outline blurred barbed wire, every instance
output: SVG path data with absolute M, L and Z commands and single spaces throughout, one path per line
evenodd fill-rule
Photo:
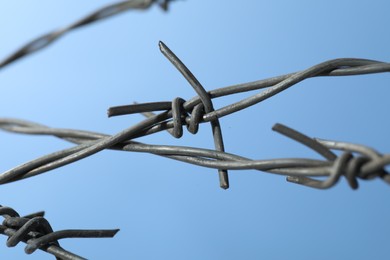
M 133 10 L 145 10 L 149 8 L 154 4 L 158 4 L 164 11 L 168 10 L 169 1 L 170 2 L 175 0 L 128 0 L 109 5 L 99 9 L 77 21 L 66 26 L 53 31 L 36 38 L 23 46 L 0 62 L 0 69 L 22 58 L 40 50 L 46 47 L 54 42 L 67 33 L 78 28 L 85 26 L 121 13 L 126 11 Z
M 11 208 L 0 205 L 0 215 L 4 217 L 3 223 L 0 226 L 0 233 L 9 237 L 6 243 L 7 247 L 14 247 L 20 242 L 26 243 L 25 252 L 30 255 L 38 249 L 42 250 L 53 255 L 58 259 L 69 260 L 81 260 L 86 258 L 81 257 L 62 248 L 59 243 L 58 240 L 66 238 L 112 238 L 120 229 L 106 230 L 80 230 L 76 229 L 56 231 L 54 232 L 51 226 L 44 216 L 44 212 L 43 211 L 31 214 L 21 217 L 18 212 Z

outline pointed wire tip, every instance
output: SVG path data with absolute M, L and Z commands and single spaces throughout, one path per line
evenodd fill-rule
M 112 109 L 110 108 L 108 109 L 107 110 L 107 115 L 109 118 L 113 116 L 112 111 Z
M 276 131 L 284 127 L 285 126 L 279 123 L 275 123 L 272 127 L 272 130 L 275 131 Z
M 166 52 L 167 47 L 165 43 L 161 41 L 159 41 L 158 45 L 160 50 L 162 53 Z
M 37 212 L 23 216 L 25 218 L 31 218 L 29 219 L 36 217 L 44 217 L 45 213 L 45 211 L 39 211 Z
M 107 110 L 107 115 L 109 118 L 111 117 L 125 115 L 130 114 L 129 110 L 128 105 L 124 105 L 126 106 L 119 106 L 109 107 Z M 135 102 L 134 104 L 136 104 Z
M 225 190 L 229 189 L 229 185 L 220 185 L 221 188 Z
M 112 233 L 112 237 L 113 237 L 121 230 L 119 229 L 113 229 L 111 235 Z
M 300 182 L 300 178 L 295 176 L 287 176 L 286 179 L 286 181 L 299 184 Z
M 225 190 L 229 189 L 229 185 L 230 187 L 229 183 L 228 178 L 227 176 L 220 176 L 220 188 L 224 189 Z

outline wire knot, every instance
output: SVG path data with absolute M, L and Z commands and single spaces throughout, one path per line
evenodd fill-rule
M 20 217 L 16 211 L 11 208 L 7 207 L 0 207 L 0 214 L 4 216 L 3 225 L 7 228 L 15 230 L 12 235 L 10 235 L 6 243 L 7 247 L 13 247 L 22 241 L 27 243 L 25 250 L 26 254 L 31 254 L 37 249 L 42 246 L 46 246 L 53 245 L 59 246 L 58 240 L 51 240 L 47 243 L 40 245 L 36 243 L 36 240 L 54 232 L 52 228 L 48 221 L 43 217 L 45 212 L 39 212 L 28 216 Z
M 177 96 L 172 102 L 172 107 L 173 129 L 169 132 L 176 138 L 180 138 L 183 133 L 183 124 L 186 124 L 188 131 L 193 134 L 197 133 L 199 128 L 199 124 L 202 120 L 204 113 L 204 107 L 201 103 L 197 105 L 190 111 L 186 111 L 183 106 L 185 100 Z
M 20 242 L 26 242 L 25 252 L 28 254 L 34 253 L 37 249 L 41 249 L 47 251 L 50 246 L 51 248 L 50 253 L 52 253 L 59 259 L 85 259 L 64 250 L 60 246 L 58 240 L 63 238 L 80 237 L 112 237 L 119 231 L 118 229 L 110 230 L 63 230 L 54 232 L 51 226 L 44 216 L 44 212 L 43 211 L 21 217 L 15 210 L 9 207 L 4 207 L 0 205 L 0 213 L 4 218 L 2 225 L 0 225 L 0 233 L 6 234 L 8 237 L 6 244 L 9 247 L 14 247 Z
M 385 182 L 390 183 L 390 175 L 384 168 L 388 162 L 388 158 L 379 156 L 375 158 L 371 158 L 359 155 L 353 156 L 351 152 L 345 152 L 335 160 L 333 166 L 331 167 L 329 177 L 325 180 L 318 180 L 303 176 L 288 176 L 287 180 L 291 182 L 319 189 L 326 189 L 335 185 L 343 175 L 346 178 L 349 185 L 352 189 L 358 189 L 358 178 L 363 179 L 372 179 L 378 177 L 382 178 Z

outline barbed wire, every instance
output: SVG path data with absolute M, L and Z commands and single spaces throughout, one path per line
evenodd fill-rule
M 67 33 L 78 28 L 85 26 L 121 13 L 130 10 L 145 10 L 149 8 L 154 4 L 158 4 L 163 10 L 167 11 L 169 3 L 170 2 L 175 0 L 128 0 L 109 5 L 99 9 L 77 21 L 67 26 L 60 28 L 49 33 L 43 35 L 31 41 L 16 51 L 0 62 L 0 69 L 18 60 L 23 57 L 27 56 L 42 49 L 46 47 Z
M 305 145 L 324 157 L 324 160 L 301 158 L 295 158 L 264 160 L 253 160 L 224 151 L 221 128 L 218 119 L 263 101 L 308 78 L 322 76 L 342 76 L 386 72 L 390 72 L 390 63 L 363 59 L 344 58 L 326 61 L 301 71 L 261 80 L 217 89 L 207 92 L 191 72 L 180 60 L 164 43 L 159 42 L 160 50 L 188 81 L 198 95 L 187 101 L 181 98 L 176 98 L 172 101 L 156 102 L 112 107 L 108 109 L 108 117 L 138 113 L 145 115 L 146 119 L 114 135 L 109 135 L 88 131 L 52 128 L 36 123 L 9 118 L 0 118 L 0 129 L 7 131 L 29 134 L 52 135 L 76 144 L 76 146 L 46 155 L 6 171 L 0 175 L 0 185 L 31 177 L 60 167 L 92 155 L 105 149 L 111 149 L 136 152 L 145 152 L 158 155 L 196 165 L 218 169 L 220 178 L 220 186 L 225 189 L 229 188 L 228 170 L 254 169 L 276 174 L 287 175 L 288 181 L 320 189 L 330 188 L 337 183 L 341 176 L 345 176 L 353 190 L 358 187 L 357 178 L 362 179 L 382 178 L 385 182 L 390 183 L 390 178 L 385 168 L 390 162 L 390 154 L 381 154 L 370 148 L 360 145 L 342 142 L 310 138 L 299 132 L 280 124 L 274 125 L 273 130 Z M 187 126 L 188 132 L 196 134 L 200 123 L 210 122 L 216 149 L 212 150 L 193 147 L 188 147 L 157 145 L 151 145 L 133 141 L 132 139 L 156 133 L 165 130 L 169 131 L 175 138 L 180 138 L 183 133 L 183 126 Z M 266 89 L 240 101 L 215 110 L 211 100 L 215 98 L 258 89 Z M 313 177 L 328 176 L 326 180 L 313 179 Z M 344 151 L 338 156 L 332 150 Z M 154 115 L 155 111 L 164 111 Z
M 18 212 L 11 208 L 0 205 L 0 213 L 4 218 L 2 225 L 0 225 L 0 233 L 9 237 L 6 243 L 7 247 L 14 247 L 20 242 L 26 243 L 25 252 L 30 255 L 38 249 L 42 250 L 53 255 L 58 259 L 69 260 L 81 260 L 86 258 L 81 257 L 62 248 L 59 243 L 58 240 L 66 238 L 112 238 L 120 229 L 106 230 L 78 230 L 74 229 L 70 230 L 53 231 L 51 226 L 44 216 L 44 212 L 43 211 L 31 214 L 21 217 Z
M 75 146 L 49 154 L 8 170 L 0 175 L 0 185 L 35 176 L 80 160 L 106 149 L 134 152 L 148 153 L 207 168 L 218 169 L 220 185 L 223 189 L 229 188 L 228 170 L 256 170 L 268 173 L 287 176 L 287 181 L 318 189 L 326 189 L 334 186 L 343 176 L 353 190 L 358 188 L 358 181 L 379 178 L 390 185 L 390 175 L 384 168 L 390 164 L 390 154 L 382 154 L 367 146 L 344 142 L 313 138 L 281 124 L 275 124 L 272 129 L 278 133 L 304 145 L 321 155 L 324 159 L 298 158 L 284 158 L 264 160 L 254 160 L 225 151 L 221 126 L 219 119 L 259 103 L 293 86 L 306 79 L 314 77 L 345 76 L 390 72 L 390 63 L 365 59 L 343 58 L 326 61 L 304 70 L 261 80 L 225 87 L 207 91 L 191 72 L 165 44 L 160 41 L 159 46 L 162 53 L 179 71 L 187 80 L 197 95 L 189 100 L 177 97 L 170 101 L 156 102 L 115 106 L 108 109 L 108 117 L 141 113 L 146 119 L 114 135 L 74 129 L 53 128 L 33 122 L 11 118 L 0 118 L 0 129 L 8 132 L 38 135 L 50 135 L 75 144 Z M 21 241 L 27 243 L 26 252 L 31 253 L 38 248 L 54 255 L 58 259 L 85 259 L 59 247 L 58 239 L 73 237 L 113 237 L 118 230 L 66 230 L 54 232 L 41 212 L 21 217 L 15 210 L 0 205 L 0 214 L 5 218 L 0 228 L 0 233 L 8 236 L 7 245 L 14 246 Z M 121 13 L 128 10 L 146 10 L 156 3 L 166 11 L 171 0 L 131 0 L 108 5 L 67 26 L 39 37 L 25 45 L 0 62 L 0 69 L 20 59 L 45 48 L 65 34 L 73 30 Z M 200 123 L 210 123 L 214 140 L 215 150 L 195 147 L 148 144 L 134 141 L 134 139 L 167 130 L 174 138 L 181 138 L 184 125 L 191 134 L 197 134 Z M 216 98 L 263 89 L 263 91 L 229 105 L 215 109 L 212 100 Z

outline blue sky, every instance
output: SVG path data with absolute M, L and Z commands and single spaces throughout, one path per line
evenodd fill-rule
M 185 99 L 195 96 L 195 92 L 158 50 L 158 41 L 163 40 L 192 71 L 207 90 L 257 80 L 300 70 L 330 59 L 346 57 L 374 59 L 388 62 L 390 39 L 387 26 L 390 22 L 388 1 L 254 1 L 186 1 L 173 2 L 167 14 L 155 7 L 147 11 L 131 11 L 71 32 L 46 49 L 8 66 L 0 71 L 1 100 L 0 105 L 1 117 L 12 117 L 29 120 L 54 127 L 80 129 L 114 134 L 142 120 L 140 115 L 107 118 L 107 107 L 138 102 L 169 101 L 179 96 Z M 255 171 L 230 171 L 230 190 L 220 190 L 216 171 L 145 154 L 104 151 L 86 159 L 39 176 L 0 187 L 0 204 L 12 207 L 23 214 L 44 210 L 54 230 L 81 228 L 121 228 L 114 239 L 69 239 L 60 241 L 64 248 L 89 259 L 373 259 L 387 259 L 390 207 L 387 198 L 390 188 L 380 180 L 360 182 L 359 190 L 351 190 L 344 179 L 330 190 L 316 190 L 286 182 L 284 177 Z M 255 159 L 295 157 L 318 158 L 312 151 L 272 131 L 273 123 L 283 123 L 310 136 L 365 144 L 383 153 L 389 153 L 388 131 L 389 125 L 387 105 L 390 79 L 388 73 L 362 76 L 309 79 L 258 105 L 221 119 L 226 151 Z M 0 59 L 37 36 L 69 24 L 111 1 L 16 1 L 0 2 Z M 65 142 L 52 137 L 20 135 L 0 132 L 1 172 L 32 159 L 71 146 Z M 175 139 L 165 132 L 146 137 L 139 141 L 155 144 L 170 144 L 214 148 L 209 126 L 203 124 L 195 137 L 186 131 L 182 139 Z M 27 257 L 22 243 L 15 248 L 6 248 L 6 236 L 0 238 L 0 259 L 52 259 L 41 251 Z M 251 93 L 215 99 L 215 108 L 237 101 Z

